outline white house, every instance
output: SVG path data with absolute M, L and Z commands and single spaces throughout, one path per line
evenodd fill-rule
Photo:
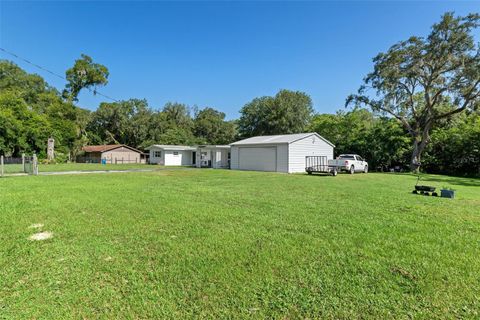
M 158 164 L 168 166 L 195 166 L 201 168 L 229 168 L 230 164 L 230 146 L 226 145 L 209 145 L 189 146 L 167 145 L 153 145 L 145 149 L 149 150 L 151 164 Z
M 297 134 L 266 136 L 258 136 L 231 143 L 231 169 L 242 170 L 265 171 L 272 171 L 290 173 L 305 172 L 306 156 L 325 156 L 329 159 L 333 159 L 334 145 L 330 142 L 316 133 L 301 133 Z
M 198 145 L 197 148 L 197 156 L 196 167 L 222 168 L 230 168 L 230 146 L 226 145 Z
M 150 163 L 154 164 L 158 164 L 168 166 L 192 166 L 196 164 L 196 148 L 188 146 L 166 145 L 153 145 L 145 149 L 149 150 L 150 156 Z

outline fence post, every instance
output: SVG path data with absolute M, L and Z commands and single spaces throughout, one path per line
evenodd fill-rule
M 25 155 L 26 154 L 22 153 L 22 168 L 24 173 L 26 172 L 25 163 Z
M 33 162 L 32 167 L 33 165 L 32 172 L 33 170 L 33 175 L 38 175 L 38 160 L 36 154 L 33 154 Z
M 0 157 L 0 177 L 3 177 L 4 173 L 4 157 L 2 154 Z

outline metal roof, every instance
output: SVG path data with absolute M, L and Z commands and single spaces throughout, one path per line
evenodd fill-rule
M 313 135 L 317 136 L 328 144 L 334 147 L 332 143 L 326 139 L 322 137 L 317 133 L 312 132 L 310 133 L 305 133 L 291 134 L 281 135 L 259 136 L 253 137 L 238 141 L 230 144 L 231 146 L 242 145 L 256 145 L 277 144 L 289 144 Z
M 230 145 L 199 145 L 196 147 L 201 148 L 207 148 L 218 149 L 216 148 L 221 149 L 230 149 Z
M 197 149 L 194 147 L 189 146 L 171 145 L 153 145 L 145 149 L 149 150 L 154 148 L 166 150 L 185 151 L 194 151 Z
M 141 151 L 132 147 L 122 144 L 119 144 L 115 145 L 101 145 L 85 146 L 81 149 L 84 151 L 88 153 L 91 152 L 105 152 L 113 150 L 119 148 L 123 147 L 139 153 L 143 153 Z

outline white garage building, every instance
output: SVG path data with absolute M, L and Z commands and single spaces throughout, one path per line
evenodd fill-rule
M 330 142 L 316 133 L 301 133 L 299 134 L 278 135 L 270 136 L 259 136 L 246 139 L 230 144 L 231 148 L 231 169 L 242 170 L 265 171 L 272 171 L 290 173 L 305 172 L 305 166 L 306 156 L 325 156 L 329 159 L 333 159 L 334 145 Z

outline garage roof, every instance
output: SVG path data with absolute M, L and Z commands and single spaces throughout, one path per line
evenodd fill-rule
M 259 136 L 249 138 L 232 143 L 231 146 L 242 145 L 255 145 L 278 144 L 285 144 L 283 143 L 289 144 L 294 142 L 308 137 L 314 135 L 321 139 L 333 147 L 335 147 L 331 142 L 324 138 L 317 133 L 313 132 L 311 133 L 304 133 L 281 135 Z

